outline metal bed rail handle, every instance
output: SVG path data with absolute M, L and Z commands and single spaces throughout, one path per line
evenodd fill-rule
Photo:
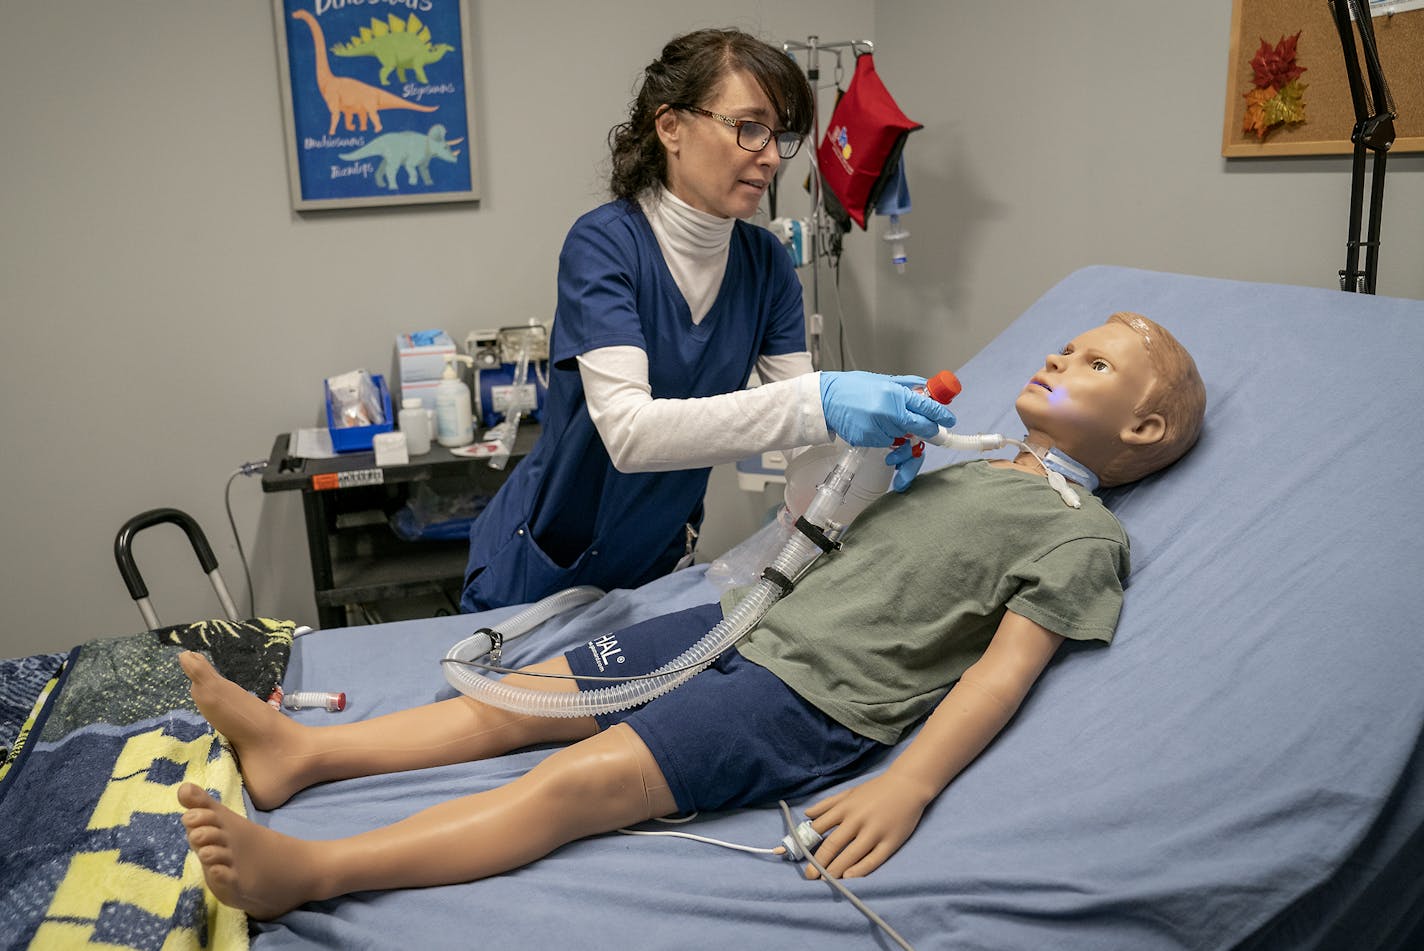
M 208 577 L 229 619 L 237 619 L 237 610 L 218 571 L 218 562 L 204 533 L 196 521 L 185 512 L 172 508 L 158 508 L 136 514 L 122 526 L 115 539 L 114 552 L 119 571 L 130 594 L 150 629 L 158 627 L 160 623 L 149 599 L 149 592 L 132 556 L 132 541 L 139 532 L 156 525 L 167 523 L 175 524 L 184 531 L 204 572 Z

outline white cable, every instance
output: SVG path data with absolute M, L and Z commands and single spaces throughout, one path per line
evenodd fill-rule
M 837 307 L 838 321 L 838 339 L 841 358 L 840 370 L 851 370 L 857 368 L 857 362 L 853 350 L 847 342 L 845 334 L 845 312 L 839 284 L 840 270 L 839 257 L 833 266 L 835 273 L 835 278 L 832 285 Z
M 627 835 L 677 837 L 745 852 L 758 854 L 779 855 L 784 851 L 780 847 L 770 848 L 761 848 L 733 843 L 689 833 L 669 831 L 635 830 L 621 828 L 615 831 Z
M 842 884 L 838 878 L 832 876 L 809 852 L 806 857 L 808 862 L 814 867 L 825 881 L 837 890 L 870 921 L 881 929 L 885 934 L 905 951 L 914 951 L 913 947 L 886 922 Z M 784 800 L 778 800 L 788 832 L 795 836 L 795 825 L 789 808 Z
M 225 487 L 224 498 L 226 511 L 244 573 L 249 593 L 249 604 L 251 616 L 256 618 L 255 593 L 248 564 L 242 544 L 231 505 L 230 492 L 233 481 L 240 475 L 250 476 L 261 473 L 267 466 L 266 460 L 259 460 L 244 463 L 230 475 Z

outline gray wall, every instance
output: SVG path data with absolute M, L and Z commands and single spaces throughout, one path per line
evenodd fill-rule
M 551 314 L 556 250 L 572 218 L 601 199 L 605 131 L 622 115 L 637 73 L 670 35 L 696 26 L 734 24 L 773 40 L 874 38 L 880 72 L 907 112 L 925 125 L 906 150 L 914 207 L 908 274 L 891 270 L 878 223 L 851 236 L 838 299 L 822 274 L 822 307 L 832 336 L 840 309 L 861 366 L 920 371 L 959 364 L 1052 284 L 1081 264 L 1116 263 L 1219 276 L 1331 286 L 1342 259 L 1349 163 L 1341 158 L 1227 163 L 1218 156 L 1230 3 L 875 2 L 628 0 L 603 5 L 564 0 L 473 1 L 480 204 L 298 215 L 290 210 L 270 6 L 262 0 L 0 3 L 9 43 L 0 79 L 13 93 L 0 101 L 5 146 L 0 185 L 0 304 L 7 340 L 3 414 L 5 502 L 0 520 L 0 656 L 55 649 L 142 626 L 109 555 L 116 527 L 141 509 L 169 504 L 191 511 L 206 527 L 236 596 L 247 598 L 223 506 L 223 485 L 241 462 L 266 457 L 275 433 L 317 422 L 321 377 L 359 366 L 388 367 L 395 332 L 441 325 L 453 332 Z M 233 484 L 234 510 L 254 571 L 260 613 L 314 621 L 299 500 L 292 494 L 263 496 L 254 478 Z M 1424 298 L 1421 157 L 1392 157 L 1380 291 Z M 165 621 L 212 615 L 217 609 L 176 532 L 141 537 L 137 552 Z M 704 550 L 710 557 L 752 529 L 775 493 L 742 493 L 726 468 L 715 473 Z
M 1058 280 L 1085 264 L 1113 264 L 1236 279 L 1338 288 L 1337 270 L 1344 265 L 1350 183 L 1349 156 L 1226 160 L 1220 156 L 1232 0 L 1189 2 L 1005 0 L 989 3 L 887 0 L 876 5 L 877 68 L 904 110 L 926 127 L 912 135 L 906 153 L 913 204 L 909 272 L 896 276 L 883 254 L 876 262 L 875 330 L 878 359 L 895 363 L 925 352 L 944 354 L 951 367 L 969 356 Z M 1424 299 L 1424 155 L 1392 154 L 1389 160 L 1378 292 Z M 1319 69 L 1306 75 L 1316 85 L 1346 82 Z

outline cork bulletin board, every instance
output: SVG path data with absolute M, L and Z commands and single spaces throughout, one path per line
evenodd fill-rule
M 1340 38 L 1327 0 L 1233 0 L 1222 154 L 1227 157 L 1333 154 L 1350 153 L 1354 148 L 1349 138 L 1356 122 Z M 1402 12 L 1380 15 L 1390 4 L 1373 3 L 1373 28 L 1382 68 L 1395 104 L 1395 140 L 1390 152 L 1424 152 L 1424 6 L 1408 3 L 1398 4 Z M 1257 88 L 1257 70 L 1251 65 L 1264 42 L 1275 55 L 1277 69 L 1293 66 L 1305 70 L 1294 76 L 1300 87 L 1291 91 L 1300 121 L 1278 121 L 1259 135 L 1257 129 L 1248 129 L 1248 94 Z M 1269 88 L 1257 94 L 1260 98 L 1273 92 Z M 1364 57 L 1360 54 L 1361 71 L 1366 72 Z M 1292 50 L 1290 38 L 1299 33 Z

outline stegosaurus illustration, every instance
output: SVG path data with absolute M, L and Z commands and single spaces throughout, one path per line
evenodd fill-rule
M 332 46 L 332 54 L 343 57 L 372 56 L 381 64 L 379 79 L 382 86 L 390 84 L 390 73 L 396 72 L 400 81 L 406 82 L 406 70 L 412 70 L 420 83 L 429 83 L 423 67 L 437 62 L 447 53 L 452 52 L 456 47 L 446 43 L 432 44 L 430 29 L 413 13 L 404 21 L 391 13 L 385 22 L 373 17 L 370 27 L 362 27 L 359 36 L 354 36 L 346 43 Z

